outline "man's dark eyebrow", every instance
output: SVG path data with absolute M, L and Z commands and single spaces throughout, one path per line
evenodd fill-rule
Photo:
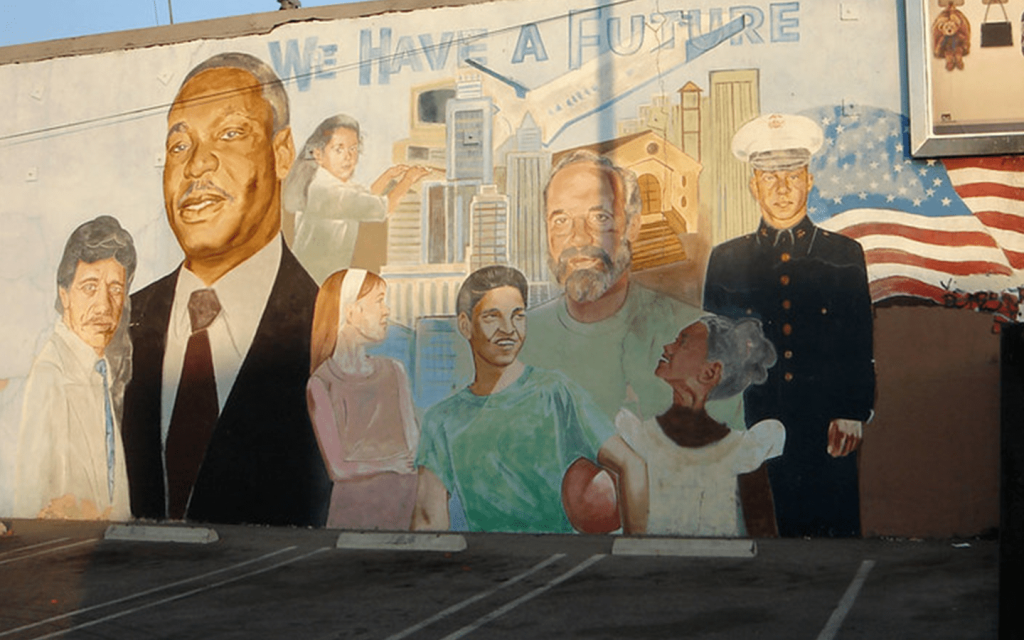
M 251 126 L 259 120 L 256 117 L 245 111 L 237 109 L 231 109 L 233 110 L 222 112 L 214 122 L 215 127 L 221 127 L 227 124 L 235 124 L 235 120 L 243 120 L 246 125 Z
M 188 125 L 184 122 L 177 122 L 169 128 L 167 133 L 167 137 L 169 137 L 173 134 L 180 132 L 188 131 Z

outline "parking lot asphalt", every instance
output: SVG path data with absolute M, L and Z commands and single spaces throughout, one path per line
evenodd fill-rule
M 463 551 L 338 548 L 339 531 L 227 526 L 214 526 L 216 540 L 205 544 L 105 538 L 105 524 L 7 520 L 8 534 L 0 538 L 0 639 L 83 638 L 226 638 L 363 639 L 548 638 L 855 639 L 990 639 L 998 637 L 998 542 L 991 540 L 756 540 L 748 557 L 695 557 L 672 555 L 621 555 L 615 536 L 554 536 L 467 534 Z M 677 551 L 700 547 L 700 541 L 649 540 Z M 651 554 L 667 548 L 652 543 Z

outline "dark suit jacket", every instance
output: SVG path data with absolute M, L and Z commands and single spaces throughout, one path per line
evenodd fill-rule
M 252 344 L 220 415 L 192 493 L 187 515 L 188 520 L 222 523 L 252 523 L 278 525 L 323 525 L 329 500 L 330 484 L 308 415 L 305 392 L 309 371 L 311 325 L 318 287 L 286 246 L 271 293 Z M 161 386 L 166 339 L 178 270 L 132 295 L 130 332 L 133 344 L 133 377 L 126 390 L 122 427 L 133 515 L 141 518 L 166 519 L 164 469 L 161 442 Z

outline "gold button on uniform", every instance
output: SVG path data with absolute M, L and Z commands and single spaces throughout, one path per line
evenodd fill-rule
M 791 335 L 792 331 L 792 326 L 788 323 L 787 323 L 782 326 L 782 330 L 783 334 L 787 336 Z
M 791 308 L 792 304 L 790 300 L 786 299 L 788 300 L 783 300 L 782 304 L 782 308 L 786 310 L 792 309 Z
M 822 308 L 821 310 L 821 314 L 823 315 L 827 315 L 828 311 L 828 309 L 826 308 Z
M 783 252 L 780 257 L 783 262 L 787 262 L 791 260 L 791 255 L 788 253 Z
M 784 380 L 788 382 L 793 380 L 794 375 L 790 372 L 787 372 L 784 376 Z
M 790 277 L 787 275 L 781 275 L 780 280 L 781 284 L 785 286 L 789 284 L 790 282 Z
M 786 350 L 784 353 L 784 358 L 787 359 L 792 359 L 794 353 L 790 350 Z

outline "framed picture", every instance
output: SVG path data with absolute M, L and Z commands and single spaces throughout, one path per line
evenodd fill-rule
M 1024 0 L 905 0 L 907 40 L 907 72 L 911 135 L 911 154 L 916 157 L 1011 154 L 1024 152 L 1024 41 L 1022 37 Z

